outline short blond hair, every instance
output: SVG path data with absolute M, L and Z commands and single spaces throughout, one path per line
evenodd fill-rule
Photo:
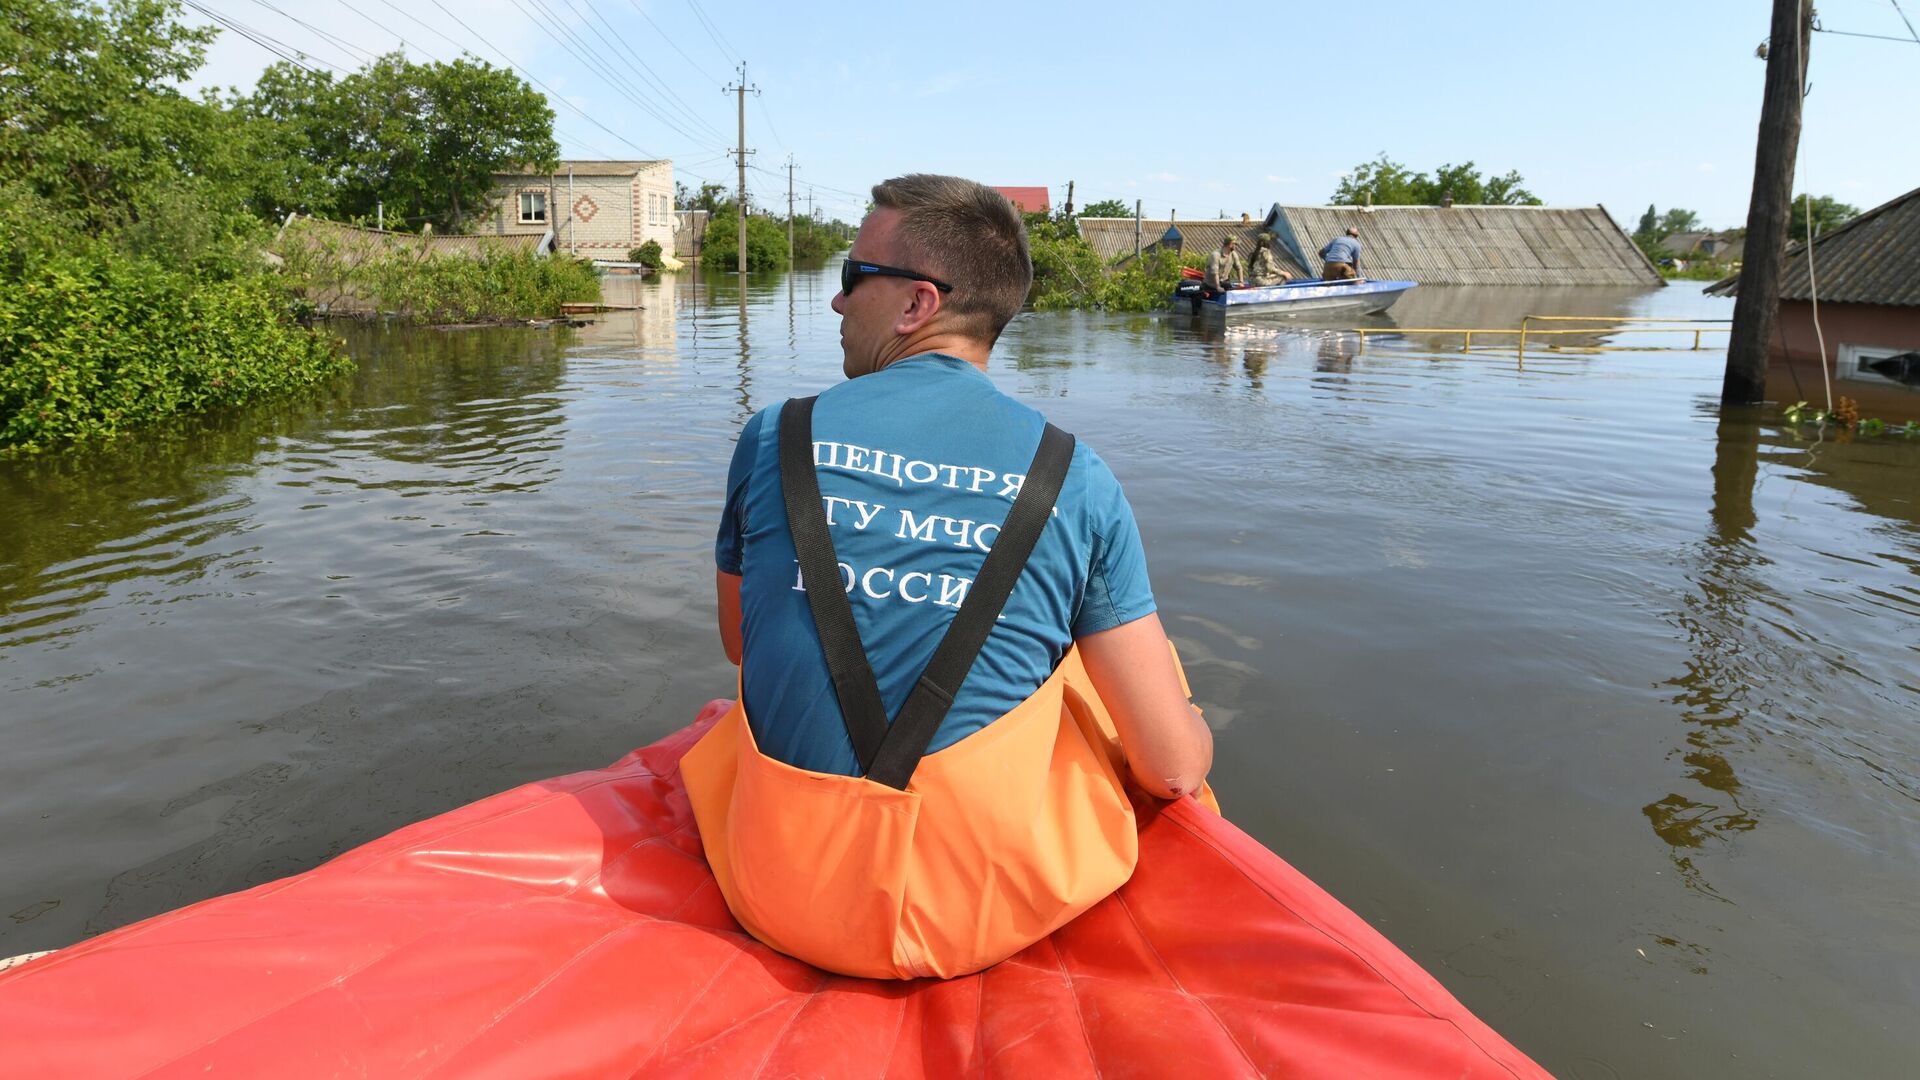
M 1019 212 L 1005 196 L 979 183 L 959 177 L 925 174 L 911 174 L 884 181 L 871 189 L 875 207 L 890 209 L 898 215 L 897 235 L 915 270 L 939 278 L 954 287 L 943 296 L 942 306 L 954 319 L 955 329 L 991 344 L 1025 305 L 1033 276 L 1027 231 Z

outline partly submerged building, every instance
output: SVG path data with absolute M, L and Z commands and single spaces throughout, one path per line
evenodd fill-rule
M 1318 276 L 1320 247 L 1351 226 L 1360 229 L 1363 248 L 1361 271 L 1368 277 L 1414 280 L 1424 285 L 1661 285 L 1664 279 L 1602 207 L 1570 208 L 1519 206 L 1286 206 L 1275 203 L 1264 221 L 1084 218 L 1078 220 L 1081 236 L 1110 263 L 1133 257 L 1136 249 L 1136 221 L 1140 249 L 1211 250 L 1229 233 L 1238 237 L 1243 255 L 1262 231 L 1272 233 L 1282 266 L 1297 276 Z
M 619 161 L 577 160 L 559 162 L 551 172 L 518 171 L 495 174 L 490 219 L 471 227 L 504 235 L 552 232 L 556 250 L 601 261 L 625 261 L 630 251 L 650 240 L 658 241 L 665 256 L 675 255 L 674 175 L 671 161 Z
M 1916 189 L 1868 211 L 1815 239 L 1810 251 L 1803 243 L 1788 247 L 1780 284 L 1780 302 L 1770 359 L 1767 394 L 1772 400 L 1824 403 L 1820 366 L 1824 353 L 1836 378 L 1834 393 L 1857 399 L 1864 413 L 1887 419 L 1920 418 L 1920 189 Z M 1707 287 L 1710 295 L 1737 296 L 1738 274 Z M 1818 333 L 1813 318 L 1818 295 Z

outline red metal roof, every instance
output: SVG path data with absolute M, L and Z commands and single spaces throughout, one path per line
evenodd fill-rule
M 1012 187 L 998 186 L 993 189 L 1002 194 L 1024 213 L 1045 213 L 1049 211 L 1049 191 L 1045 186 L 1029 187 Z

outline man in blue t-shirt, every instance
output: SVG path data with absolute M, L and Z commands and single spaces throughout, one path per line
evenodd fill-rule
M 984 373 L 992 344 L 1022 306 L 1032 278 L 1027 239 L 1018 211 L 993 189 L 959 178 L 915 174 L 881 183 L 846 261 L 833 307 L 840 316 L 846 381 L 820 394 L 813 413 L 813 459 L 840 574 L 888 716 L 896 716 L 970 588 L 1018 492 L 1046 421 L 1037 411 L 998 391 Z M 927 752 L 937 752 L 992 723 L 1039 688 L 1074 643 L 1117 725 L 1135 780 L 1149 792 L 1169 799 L 1198 789 L 1211 763 L 1211 734 L 1183 694 L 1158 616 L 1132 511 L 1107 464 L 1079 442 L 1051 518 Z M 846 775 L 860 772 L 801 581 L 783 498 L 778 458 L 780 409 L 756 413 L 743 429 L 732 460 L 716 552 L 720 631 L 728 656 L 741 666 L 745 712 L 762 753 L 805 770 Z
M 1323 262 L 1322 279 L 1330 281 L 1357 278 L 1362 245 L 1359 239 L 1360 233 L 1356 227 L 1348 227 L 1344 235 L 1333 238 L 1320 251 Z

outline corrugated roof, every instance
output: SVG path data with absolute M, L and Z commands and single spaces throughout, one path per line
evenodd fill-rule
M 625 176 L 671 164 L 670 159 L 627 161 L 593 160 L 559 161 L 552 171 L 527 167 L 499 172 L 495 176 L 511 176 L 530 175 L 563 177 L 568 175 L 570 167 L 574 176 Z
M 1813 252 L 1820 301 L 1920 307 L 1920 187 L 1862 214 L 1814 241 Z M 1781 279 L 1780 298 L 1786 300 L 1811 300 L 1813 291 L 1804 243 L 1788 248 Z M 1716 283 L 1705 290 L 1712 295 L 1737 295 L 1738 275 Z
M 1317 207 L 1276 205 L 1270 219 L 1290 230 L 1299 243 L 1301 259 L 1284 257 L 1280 261 L 1295 274 L 1318 275 L 1318 249 L 1351 225 L 1362 231 L 1362 271 L 1369 277 L 1403 279 L 1429 284 L 1535 285 L 1632 285 L 1661 283 L 1662 278 L 1602 208 L 1558 208 L 1511 206 L 1467 206 Z M 1230 232 L 1237 236 L 1244 256 L 1264 225 L 1258 221 L 1141 219 L 1143 242 L 1149 246 L 1177 227 L 1186 249 L 1212 249 Z M 1081 218 L 1080 233 L 1109 263 L 1132 256 L 1134 248 L 1134 218 Z M 1275 253 L 1286 255 L 1283 243 Z
M 306 216 L 298 221 L 300 228 L 283 232 L 279 242 L 326 243 L 337 245 L 343 255 L 363 257 L 383 251 L 404 250 L 439 255 L 479 256 L 488 253 L 522 251 L 542 254 L 551 249 L 552 233 L 422 235 L 365 228 Z

